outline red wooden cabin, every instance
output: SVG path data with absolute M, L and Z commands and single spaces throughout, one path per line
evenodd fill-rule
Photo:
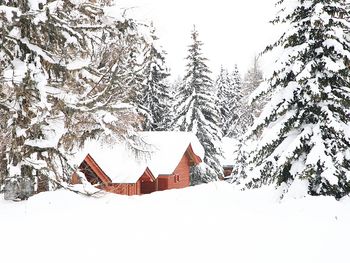
M 195 154 L 190 143 L 187 148 L 185 152 L 179 160 L 177 166 L 173 171 L 168 174 L 159 174 L 157 179 L 158 183 L 158 191 L 164 190 L 189 187 L 190 183 L 190 170 L 191 166 L 198 165 L 202 161 L 200 157 Z
M 150 151 L 150 157 L 146 160 L 138 160 L 129 154 L 123 152 L 123 147 L 102 146 L 96 141 L 90 143 L 91 145 L 85 149 L 88 153 L 79 167 L 80 172 L 82 172 L 88 181 L 99 188 L 112 193 L 127 195 L 138 195 L 151 193 L 155 191 L 186 187 L 190 185 L 190 167 L 200 163 L 204 152 L 196 137 L 189 133 L 177 132 L 148 132 L 146 133 L 141 133 L 145 142 L 153 147 Z M 75 173 L 72 178 L 72 184 L 80 183 L 79 177 Z
M 103 190 L 117 194 L 128 195 L 136 195 L 145 194 L 153 192 L 157 190 L 156 179 L 150 170 L 147 167 L 138 180 L 134 183 L 114 183 L 99 166 L 92 157 L 91 157 L 89 153 L 79 167 L 80 172 L 83 173 L 88 182 Z M 72 177 L 72 184 L 80 184 L 81 181 L 78 175 L 75 172 Z

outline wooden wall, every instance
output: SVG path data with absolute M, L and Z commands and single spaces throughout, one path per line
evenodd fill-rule
M 158 187 L 157 186 L 157 180 L 153 182 L 142 182 L 140 188 L 140 193 L 143 194 L 147 194 L 157 191 Z
M 160 175 L 157 180 L 158 180 L 158 190 L 176 189 L 188 187 L 190 184 L 190 160 L 187 154 L 184 154 L 175 170 L 172 175 Z
M 149 175 L 146 171 L 139 179 L 136 183 L 131 183 L 119 184 L 113 183 L 105 185 L 101 185 L 100 188 L 108 192 L 124 195 L 129 195 L 129 196 L 133 195 L 148 194 L 157 191 L 157 181 L 153 181 L 154 179 L 153 175 Z
M 124 195 L 138 195 L 139 193 L 139 186 L 136 182 L 135 184 L 115 184 L 101 185 L 97 188 L 99 188 L 105 191 L 117 194 Z

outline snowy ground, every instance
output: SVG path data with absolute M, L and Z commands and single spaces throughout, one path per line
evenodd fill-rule
M 160 192 L 145 196 L 129 197 L 109 194 L 99 199 L 83 197 L 67 191 L 60 191 L 39 194 L 27 201 L 14 203 L 6 201 L 0 195 L 0 262 L 61 262 L 221 262 L 265 262 L 269 263 L 338 262 L 348 262 L 348 241 L 350 234 L 350 198 L 338 202 L 329 197 L 308 197 L 300 199 L 290 199 L 279 202 L 275 192 L 270 189 L 264 189 L 241 192 L 234 190 L 231 185 L 221 182 L 178 190 Z

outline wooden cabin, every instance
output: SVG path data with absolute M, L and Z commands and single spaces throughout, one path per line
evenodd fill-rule
M 149 156 L 144 159 L 138 159 L 124 148 L 119 145 L 102 145 L 97 141 L 89 141 L 81 153 L 86 154 L 85 157 L 79 166 L 79 170 L 92 185 L 109 192 L 125 195 L 133 195 L 148 194 L 157 191 L 188 187 L 190 184 L 190 167 L 199 164 L 203 159 L 204 151 L 197 138 L 192 133 L 178 132 L 144 132 L 139 134 L 145 143 L 151 147 L 147 152 Z M 75 184 L 81 183 L 79 177 L 76 172 L 72 177 L 72 183 Z
M 180 159 L 175 169 L 171 173 L 167 174 L 159 174 L 157 178 L 158 191 L 173 189 L 184 188 L 190 186 L 190 167 L 197 165 L 202 162 L 201 158 L 195 154 L 190 143 L 185 152 Z
M 134 195 L 147 194 L 153 192 L 157 190 L 156 179 L 150 170 L 147 168 L 136 182 L 124 183 L 116 183 L 111 180 L 91 156 L 89 153 L 79 167 L 80 172 L 83 174 L 88 182 L 103 190 L 117 194 L 128 195 Z M 72 177 L 72 184 L 79 184 L 82 182 L 76 172 Z

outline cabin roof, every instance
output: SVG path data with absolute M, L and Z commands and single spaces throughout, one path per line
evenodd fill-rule
M 135 145 L 140 150 L 137 155 L 124 144 L 120 143 L 113 144 L 103 143 L 97 140 L 87 140 L 83 148 L 74 156 L 74 162 L 76 165 L 81 163 L 88 154 L 89 154 L 103 171 L 111 180 L 114 183 L 136 183 L 148 167 L 156 179 L 160 175 L 171 175 L 179 163 L 183 155 L 188 151 L 193 151 L 192 153 L 201 160 L 204 158 L 204 150 L 197 138 L 194 134 L 186 132 L 141 132 L 139 134 L 143 142 Z
M 153 146 L 153 151 L 150 159 L 148 163 L 151 170 L 154 174 L 159 175 L 167 175 L 173 173 L 186 151 L 191 151 L 203 161 L 204 155 L 204 150 L 202 146 L 197 138 L 193 133 L 183 132 L 142 132 L 141 135 L 144 140 L 148 143 Z

